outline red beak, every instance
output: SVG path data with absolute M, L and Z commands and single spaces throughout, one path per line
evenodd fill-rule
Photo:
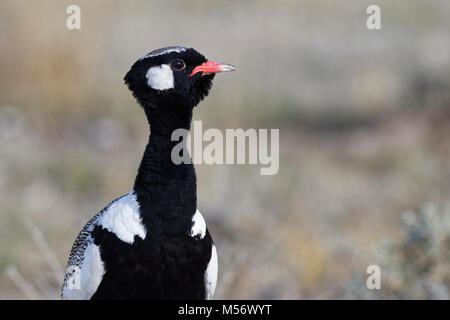
M 190 77 L 199 72 L 203 72 L 203 75 L 213 73 L 235 71 L 236 69 L 235 67 L 229 64 L 210 61 L 209 60 L 204 63 L 194 68 L 193 72 L 188 76 Z

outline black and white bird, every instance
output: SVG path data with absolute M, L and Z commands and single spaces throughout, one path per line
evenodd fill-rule
M 196 177 L 194 166 L 188 163 L 174 164 L 171 158 L 172 148 L 180 142 L 171 140 L 172 131 L 179 128 L 189 129 L 194 107 L 208 95 L 215 73 L 236 70 L 232 65 L 209 61 L 202 54 L 191 48 L 176 46 L 152 51 L 134 63 L 124 80 L 145 112 L 150 126 L 151 133 L 131 192 L 113 201 L 86 223 L 76 239 L 71 251 L 62 289 L 62 299 L 210 299 L 215 291 L 218 267 L 216 248 L 206 226 L 204 218 L 197 208 Z

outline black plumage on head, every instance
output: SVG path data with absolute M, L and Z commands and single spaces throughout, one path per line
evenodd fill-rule
M 124 78 L 125 82 L 139 103 L 145 108 L 167 108 L 180 106 L 180 104 L 188 108 L 192 108 L 199 104 L 208 94 L 212 86 L 212 81 L 215 74 L 206 74 L 208 75 L 197 74 L 190 76 L 195 67 L 207 61 L 203 55 L 192 48 L 178 47 L 169 47 L 156 50 L 151 52 L 147 55 L 135 62 Z M 174 87 L 166 90 L 157 90 L 148 86 L 146 75 L 147 71 L 152 67 L 168 64 L 177 59 L 184 61 L 186 67 L 182 70 L 173 72 L 174 78 Z M 173 48 L 181 48 L 178 50 Z

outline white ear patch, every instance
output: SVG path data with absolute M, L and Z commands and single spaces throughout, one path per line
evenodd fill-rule
M 156 90 L 165 90 L 169 89 L 174 88 L 174 76 L 171 67 L 166 64 L 161 65 L 153 67 L 148 70 L 146 74 L 147 82 L 150 87 Z

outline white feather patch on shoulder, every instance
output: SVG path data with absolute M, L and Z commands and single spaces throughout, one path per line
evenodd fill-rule
M 146 229 L 142 223 L 140 214 L 139 205 L 137 201 L 136 196 L 133 191 L 131 193 L 114 202 L 109 206 L 104 214 L 98 219 L 98 224 L 109 231 L 113 233 L 121 240 L 130 244 L 132 244 L 136 235 L 143 239 L 146 237 Z
M 216 287 L 218 271 L 218 261 L 216 248 L 214 244 L 212 244 L 211 258 L 208 264 L 205 274 L 204 278 L 205 284 L 205 297 L 208 301 L 209 300 L 211 299 L 214 293 Z
M 73 300 L 85 300 L 89 299 L 93 296 L 102 280 L 104 273 L 104 265 L 101 259 L 99 247 L 92 242 L 90 238 L 90 244 L 85 248 L 83 261 L 81 267 L 69 265 L 66 272 L 69 274 L 66 284 L 63 288 L 62 299 Z
M 192 221 L 193 221 L 193 225 L 190 231 L 190 236 L 193 237 L 200 236 L 200 240 L 204 238 L 206 234 L 206 223 L 202 215 L 199 210 L 196 210 L 196 212 L 193 216 Z
M 165 90 L 169 89 L 174 88 L 174 77 L 173 72 L 170 66 L 166 64 L 161 64 L 163 65 L 151 67 L 146 73 L 147 83 L 150 87 L 156 90 Z

